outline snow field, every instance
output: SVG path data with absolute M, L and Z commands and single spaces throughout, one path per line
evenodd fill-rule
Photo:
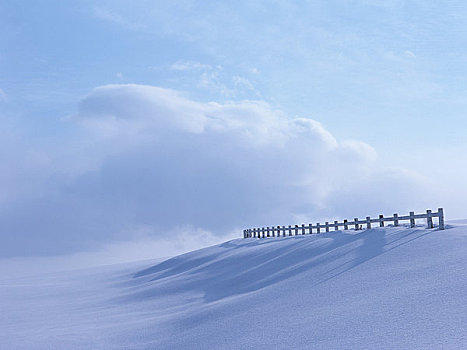
M 422 227 L 389 227 L 360 231 L 337 231 L 318 235 L 262 239 L 238 239 L 178 256 L 159 263 L 144 262 L 24 277 L 5 276 L 0 282 L 1 327 L 0 342 L 7 349 L 273 349 L 422 349 L 467 349 L 467 307 L 464 299 L 467 292 L 467 225 L 449 225 L 446 231 L 428 230 Z

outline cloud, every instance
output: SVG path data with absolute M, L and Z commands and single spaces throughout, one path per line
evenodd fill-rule
M 317 121 L 307 118 L 292 118 L 263 101 L 213 102 L 203 103 L 192 100 L 176 91 L 153 86 L 135 85 L 107 85 L 96 88 L 82 100 L 77 113 L 68 120 L 78 130 L 71 142 L 57 141 L 53 149 L 42 149 L 49 159 L 41 167 L 43 176 L 36 183 L 37 190 L 5 202 L 0 217 L 0 224 L 4 233 L 1 255 L 52 254 L 94 249 L 111 241 L 138 241 L 141 235 L 170 241 L 175 229 L 189 227 L 194 240 L 202 231 L 219 237 L 236 232 L 240 237 L 242 227 L 289 224 L 299 220 L 314 220 L 345 215 L 364 215 L 373 211 L 412 209 L 423 200 L 424 180 L 414 175 L 379 165 L 376 151 L 367 144 L 354 140 L 338 140 Z M 34 177 L 34 169 L 29 169 L 29 176 Z
M 260 97 L 261 93 L 257 90 L 255 88 L 252 82 L 246 78 L 239 76 L 233 76 L 232 80 L 235 86 L 243 90 L 252 92 L 256 95 L 254 96 Z
M 178 61 L 174 63 L 173 63 L 170 68 L 172 70 L 180 71 L 201 70 L 211 70 L 213 67 L 211 65 L 199 63 L 200 62 L 186 61 Z
M 136 21 L 129 20 L 125 17 L 115 11 L 105 7 L 92 7 L 92 13 L 95 18 L 108 22 L 123 26 L 128 29 L 137 31 L 144 30 L 148 27 L 144 24 Z
M 179 60 L 171 65 L 169 69 L 172 71 L 180 72 L 184 73 L 177 79 L 179 79 L 187 84 L 195 84 L 198 89 L 212 93 L 223 97 L 232 98 L 236 97 L 242 93 L 254 91 L 254 87 L 247 79 L 236 76 L 230 78 L 229 75 L 224 72 L 224 68 L 220 65 L 215 66 L 198 62 Z
M 121 173 L 120 168 L 131 162 L 133 169 L 143 166 L 150 175 L 147 186 L 154 192 L 153 206 L 164 212 L 159 222 L 193 224 L 213 230 L 231 229 L 244 224 L 267 223 L 273 221 L 290 220 L 291 216 L 306 213 L 324 215 L 335 214 L 327 201 L 340 191 L 344 191 L 349 199 L 341 197 L 340 202 L 348 204 L 357 185 L 360 191 L 364 183 L 383 182 L 408 183 L 416 189 L 421 180 L 412 174 L 378 166 L 376 152 L 370 145 L 354 140 L 339 141 L 317 121 L 307 118 L 291 118 L 262 101 L 248 101 L 224 103 L 199 103 L 184 97 L 175 91 L 156 87 L 136 85 L 110 85 L 97 88 L 83 101 L 75 120 L 108 141 L 127 145 L 125 159 L 121 156 L 104 166 L 113 168 L 110 172 Z M 362 198 L 358 206 L 364 207 L 366 202 L 373 202 Z M 157 195 L 164 198 L 163 205 L 158 205 Z

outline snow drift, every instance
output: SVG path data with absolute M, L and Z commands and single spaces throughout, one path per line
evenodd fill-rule
M 413 348 L 445 348 L 454 349 L 467 347 L 467 307 L 465 301 L 467 290 L 467 226 L 458 224 L 442 232 L 434 229 L 399 227 L 378 228 L 362 231 L 340 231 L 317 235 L 264 239 L 239 239 L 185 254 L 155 264 L 146 262 L 23 278 L 3 279 L 1 289 L 0 343 L 12 349 L 100 349 L 226 349 Z

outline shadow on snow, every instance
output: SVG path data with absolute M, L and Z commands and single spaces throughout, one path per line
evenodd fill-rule
M 370 260 L 431 233 L 433 230 L 402 228 L 377 228 L 361 231 L 339 231 L 324 234 L 263 239 L 239 239 L 178 256 L 138 272 L 134 276 L 135 290 L 126 296 L 131 299 L 142 299 L 180 293 L 187 290 L 200 292 L 207 303 L 241 294 L 250 293 L 301 275 L 308 271 L 314 271 L 312 287 L 337 277 Z

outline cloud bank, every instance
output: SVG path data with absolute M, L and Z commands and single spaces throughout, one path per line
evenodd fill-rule
M 379 163 L 377 154 L 371 146 L 356 140 L 338 140 L 317 121 L 307 118 L 293 118 L 263 101 L 217 102 L 196 102 L 176 91 L 153 86 L 133 85 L 107 85 L 96 88 L 82 100 L 77 113 L 63 122 L 75 130 L 70 139 L 59 138 L 51 145 L 36 145 L 36 158 L 25 171 L 21 182 L 6 179 L 2 184 L 4 195 L 0 217 L 4 243 L 0 253 L 4 256 L 39 254 L 57 254 L 86 250 L 114 242 L 173 237 L 179 228 L 186 234 L 186 227 L 193 228 L 193 235 L 207 231 L 218 237 L 228 235 L 250 226 L 289 224 L 359 215 L 366 215 L 423 208 L 425 188 L 430 183 L 421 176 L 400 170 L 387 168 Z

